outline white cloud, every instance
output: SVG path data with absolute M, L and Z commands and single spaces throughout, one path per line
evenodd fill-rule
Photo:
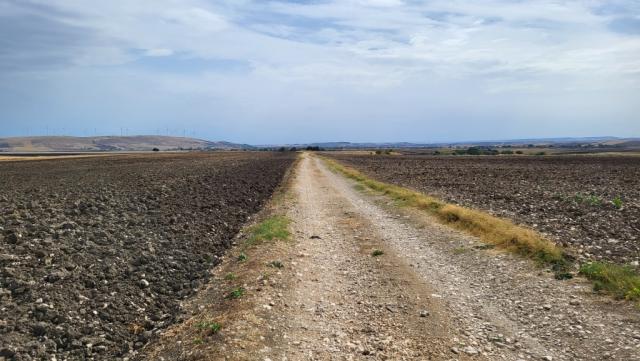
M 160 57 L 169 56 L 174 54 L 173 50 L 169 49 L 160 48 L 156 49 L 148 49 L 145 51 L 145 55 L 152 57 Z
M 294 122 L 312 111 L 314 117 L 349 118 L 359 123 L 396 114 L 412 121 L 445 116 L 499 118 L 505 114 L 516 117 L 563 117 L 559 98 L 571 104 L 593 103 L 594 94 L 623 94 L 640 96 L 640 36 L 614 31 L 609 24 L 619 16 L 639 17 L 640 9 L 630 1 L 537 0 L 533 1 L 488 0 L 480 2 L 456 0 L 409 1 L 391 0 L 337 0 L 310 2 L 241 0 L 119 0 L 92 2 L 80 0 L 25 0 L 25 5 L 0 0 L 0 17 L 15 19 L 35 14 L 65 29 L 46 33 L 70 38 L 74 41 L 49 41 L 46 54 L 41 43 L 28 44 L 0 59 L 0 65 L 18 63 L 15 59 L 38 59 L 46 65 L 55 54 L 55 65 L 70 73 L 78 73 L 98 83 L 105 80 L 96 74 L 117 69 L 116 79 L 124 83 L 134 78 L 156 93 L 159 103 L 163 97 L 213 99 L 215 109 L 203 106 L 201 113 L 213 112 L 247 120 L 264 116 Z M 581 115 L 586 118 L 616 116 L 631 120 L 640 109 L 623 97 Z M 226 62 L 248 64 L 241 73 L 227 68 Z M 161 61 L 148 60 L 154 67 L 135 63 L 146 57 L 167 57 Z M 39 37 L 17 34 L 25 44 Z M 524 112 L 525 103 L 523 98 L 539 104 Z M 90 72 L 80 72 L 76 67 L 91 68 Z M 23 61 L 25 68 L 37 61 Z

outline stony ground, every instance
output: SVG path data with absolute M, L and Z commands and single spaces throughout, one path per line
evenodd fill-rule
M 251 215 L 260 209 L 278 185 L 295 157 L 289 155 L 239 152 L 160 155 L 146 155 L 0 163 L 0 359 L 25 360 L 37 359 L 112 360 L 133 354 L 157 334 L 175 321 L 181 301 L 193 295 L 210 275 L 209 270 L 216 265 L 238 231 Z
M 513 256 L 484 249 L 478 240 L 437 224 L 423 213 L 397 208 L 384 197 L 357 191 L 352 183 L 329 171 L 318 158 L 306 157 L 301 161 L 291 182 L 289 198 L 275 210 L 291 217 L 292 240 L 235 249 L 216 270 L 211 284 L 185 307 L 185 322 L 170 329 L 145 349 L 145 359 L 162 360 L 464 360 L 640 360 L 640 312 L 630 304 L 594 295 L 589 284 L 579 279 L 558 282 L 551 273 Z M 216 333 L 201 329 L 202 321 L 218 323 L 222 328 Z M 239 299 L 230 299 L 224 295 L 241 286 L 246 291 Z M 240 251 L 248 257 L 248 261 L 238 261 Z M 272 268 L 275 259 L 283 267 Z M 227 278 L 231 271 L 237 278 Z M 374 257 L 376 249 L 383 253 Z
M 396 184 L 434 195 L 449 202 L 481 209 L 531 227 L 547 235 L 561 245 L 571 247 L 582 260 L 607 260 L 640 266 L 640 157 L 591 155 L 534 157 L 530 156 L 480 156 L 472 157 L 405 155 L 359 155 L 336 153 L 327 153 L 346 164 L 354 167 L 379 180 Z M 612 201 L 618 197 L 623 201 L 619 210 Z

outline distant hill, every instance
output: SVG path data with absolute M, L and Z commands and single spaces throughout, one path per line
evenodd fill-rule
M 587 146 L 621 148 L 637 148 L 640 143 L 640 139 L 634 138 L 598 137 L 591 137 L 573 138 L 568 137 L 564 138 L 522 139 L 487 141 L 452 142 L 434 143 L 383 142 L 354 143 L 348 142 L 328 142 L 281 145 L 286 147 L 291 147 L 304 148 L 308 146 L 316 146 L 325 149 L 377 149 L 392 148 L 396 149 L 421 148 L 460 147 L 481 146 L 488 147 L 511 146 L 526 146 L 530 145 L 541 146 L 572 147 L 578 148 Z M 271 145 L 269 146 L 261 146 L 269 148 L 279 147 L 280 145 Z
M 162 150 L 197 149 L 236 150 L 253 149 L 248 145 L 219 141 L 215 142 L 191 138 L 163 136 L 109 136 L 87 137 L 47 136 L 41 137 L 22 137 L 0 138 L 0 152 L 69 152 L 92 151 L 149 151 L 155 148 Z

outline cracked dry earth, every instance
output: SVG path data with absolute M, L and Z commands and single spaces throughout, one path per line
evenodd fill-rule
M 151 359 L 186 359 L 285 361 L 291 360 L 640 360 L 640 312 L 630 304 L 594 295 L 589 284 L 582 280 L 556 281 L 551 273 L 536 267 L 529 261 L 507 254 L 485 249 L 477 239 L 438 224 L 423 213 L 395 206 L 385 197 L 356 190 L 354 183 L 330 171 L 320 159 L 306 154 L 299 162 L 289 191 L 293 198 L 286 206 L 293 234 L 291 243 L 268 245 L 250 251 L 249 257 L 258 266 L 278 257 L 285 266 L 267 279 L 259 275 L 266 269 L 244 266 L 253 273 L 244 284 L 248 294 L 236 305 L 237 311 L 225 309 L 209 311 L 209 315 L 222 314 L 224 327 L 211 341 L 210 346 L 186 347 L 188 339 L 177 341 L 187 352 L 171 353 L 171 345 Z M 226 266 L 234 266 L 234 259 L 227 259 L 218 273 L 227 272 Z M 174 345 L 178 339 L 172 333 L 168 338 Z M 371 254 L 375 249 L 385 253 L 376 257 Z M 217 302 L 208 297 L 209 305 Z

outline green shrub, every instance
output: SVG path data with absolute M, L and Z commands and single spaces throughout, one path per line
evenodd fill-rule
M 471 155 L 481 155 L 482 153 L 481 149 L 477 147 L 471 147 L 467 149 L 466 154 Z

